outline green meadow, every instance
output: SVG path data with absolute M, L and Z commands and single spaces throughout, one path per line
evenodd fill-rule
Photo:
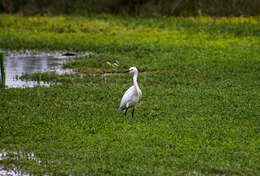
M 49 87 L 19 88 L 0 89 L 0 152 L 7 152 L 7 157 L 0 161 L 0 166 L 7 169 L 16 168 L 24 172 L 40 175 L 44 174 L 55 175 L 260 175 L 260 17 L 220 18 L 201 17 L 191 18 L 173 17 L 143 18 L 115 16 L 106 14 L 87 16 L 40 16 L 28 17 L 0 14 L 0 48 L 11 50 L 30 49 L 46 51 L 90 51 L 92 55 L 74 59 L 62 66 L 75 70 L 76 74 L 59 75 L 51 73 L 24 74 L 22 79 L 61 83 Z M 119 103 L 124 93 L 132 84 L 132 75 L 118 73 L 134 65 L 139 69 L 138 82 L 143 94 L 142 101 L 137 105 L 133 119 L 129 110 L 126 118 L 119 110 Z M 35 158 L 29 157 L 32 152 Z

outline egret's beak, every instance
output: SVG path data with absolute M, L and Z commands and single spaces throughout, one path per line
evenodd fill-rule
M 122 73 L 127 73 L 131 70 L 125 70 L 127 71 L 122 71 Z

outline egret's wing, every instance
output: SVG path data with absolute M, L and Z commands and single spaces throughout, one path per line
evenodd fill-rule
M 124 110 L 126 107 L 127 102 L 131 101 L 131 97 L 133 96 L 135 90 L 134 86 L 131 86 L 125 93 L 122 98 L 121 101 L 120 106 L 120 110 Z

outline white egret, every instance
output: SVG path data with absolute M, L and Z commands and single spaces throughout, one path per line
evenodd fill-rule
M 122 98 L 120 105 L 120 109 L 121 111 L 125 110 L 125 117 L 129 108 L 133 108 L 132 115 L 133 118 L 134 116 L 134 112 L 136 104 L 141 100 L 142 94 L 141 90 L 138 85 L 137 81 L 138 71 L 136 67 L 131 67 L 130 69 L 122 73 L 126 73 L 129 72 L 134 74 L 133 77 L 133 83 L 134 85 L 129 88 L 125 93 Z

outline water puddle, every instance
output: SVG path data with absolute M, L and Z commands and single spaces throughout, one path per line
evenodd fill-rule
M 0 161 L 3 160 L 11 158 L 12 159 L 26 158 L 28 160 L 33 160 L 40 164 L 41 164 L 41 160 L 40 159 L 36 157 L 34 153 L 29 153 L 25 154 L 16 152 L 0 152 Z M 0 176 L 33 176 L 33 174 L 25 172 L 23 172 L 18 169 L 14 167 L 13 169 L 9 169 L 5 168 L 0 165 Z M 44 176 L 47 176 L 47 174 L 44 174 Z M 10 155 L 11 153 L 11 157 Z
M 22 172 L 14 169 L 12 170 L 1 170 L 1 167 L 0 170 L 0 176 L 32 176 L 32 174 Z
M 185 175 L 188 176 L 206 176 L 210 175 L 221 176 L 237 176 L 237 174 L 227 174 L 215 172 L 211 173 L 203 173 L 199 171 L 195 170 L 189 172 Z
M 87 56 L 91 54 L 90 52 L 81 53 L 61 52 L 41 52 L 32 50 L 16 51 L 6 51 L 0 49 L 0 52 L 3 52 L 5 57 L 4 63 L 6 72 L 6 86 L 9 88 L 29 87 L 33 87 L 39 84 L 38 82 L 34 81 L 26 81 L 18 79 L 23 73 L 29 73 L 27 74 L 38 72 L 54 72 L 58 74 L 72 73 L 72 70 L 68 69 L 64 69 L 60 66 L 65 62 L 67 62 L 70 58 L 81 57 Z M 50 83 L 40 82 L 41 86 L 50 86 Z

